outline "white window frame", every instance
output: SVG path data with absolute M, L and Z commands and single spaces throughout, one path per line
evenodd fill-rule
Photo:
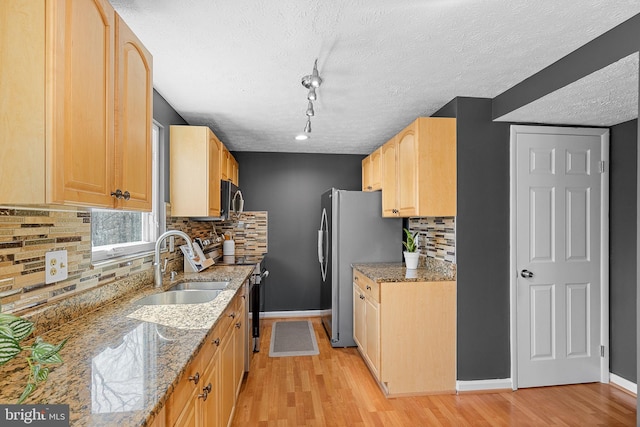
M 161 153 L 160 144 L 163 134 L 163 127 L 154 121 L 152 125 L 152 212 L 142 212 L 142 241 L 124 243 L 92 247 L 92 263 L 99 263 L 116 259 L 138 255 L 142 255 L 153 251 L 155 247 L 155 242 L 163 230 L 166 222 L 164 204 L 162 195 L 164 171 Z M 95 208 L 92 212 L 108 211 L 112 213 L 112 210 Z

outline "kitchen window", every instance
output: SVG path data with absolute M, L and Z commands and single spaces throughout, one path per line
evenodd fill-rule
M 164 204 L 160 196 L 161 178 L 160 143 L 161 127 L 153 122 L 152 139 L 152 161 L 153 179 L 152 190 L 153 212 L 142 212 L 101 209 L 91 209 L 91 222 L 92 262 L 98 262 L 154 250 L 155 241 L 160 234 L 160 228 L 164 227 L 165 219 Z

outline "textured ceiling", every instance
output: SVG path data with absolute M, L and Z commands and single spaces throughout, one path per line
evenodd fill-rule
M 589 75 L 548 95 L 499 118 L 498 121 L 521 122 L 530 122 L 550 124 L 609 126 L 636 118 L 638 114 L 638 83 L 639 57 L 636 53 Z
M 417 117 L 430 115 L 457 95 L 492 98 L 598 36 L 640 12 L 639 0 L 378 0 L 225 0 L 110 0 L 113 5 L 154 56 L 154 88 L 192 125 L 209 125 L 231 151 L 264 151 L 368 154 Z M 575 90 L 567 88 L 568 93 L 578 96 L 590 95 L 588 106 L 602 107 L 616 97 L 608 91 L 619 91 L 627 102 L 637 106 L 637 99 L 627 99 L 630 90 L 637 94 L 637 56 L 583 79 Z M 310 140 L 300 142 L 293 139 L 305 126 L 306 90 L 300 83 L 301 77 L 310 74 L 316 57 L 323 83 L 318 92 Z M 562 102 L 564 95 L 550 94 L 555 109 L 551 117 L 543 116 L 555 123 L 588 124 L 582 118 L 598 115 L 581 101 Z M 535 121 L 548 106 L 541 100 L 515 113 L 520 121 Z M 616 86 L 617 68 L 622 68 L 626 83 L 635 85 L 632 89 Z M 635 75 L 628 74 L 635 60 Z M 629 111 L 629 105 L 615 111 Z M 626 121 L 626 114 L 615 123 Z

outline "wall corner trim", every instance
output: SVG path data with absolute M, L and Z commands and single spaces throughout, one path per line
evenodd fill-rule
M 503 379 L 472 380 L 470 381 L 456 381 L 456 390 L 458 393 L 473 392 L 482 392 L 504 390 L 513 390 L 512 378 L 505 378 Z
M 623 378 L 615 374 L 610 373 L 610 383 L 611 383 L 637 396 L 637 384 Z

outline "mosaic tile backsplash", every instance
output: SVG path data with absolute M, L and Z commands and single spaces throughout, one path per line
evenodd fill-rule
M 81 208 L 73 209 L 17 207 L 0 207 L 0 311 L 29 315 L 37 313 L 50 328 L 56 326 L 46 318 L 76 316 L 78 312 L 96 308 L 140 287 L 152 285 L 152 277 L 153 253 L 91 266 L 91 214 L 89 209 Z M 244 251 L 244 245 L 251 250 L 266 250 L 267 212 L 247 213 L 241 226 L 245 233 L 236 232 L 238 252 Z M 51 250 L 67 250 L 68 278 L 57 283 L 45 284 L 45 254 Z M 185 232 L 193 238 L 211 238 L 216 223 L 192 221 L 187 218 L 174 218 L 167 216 L 167 229 L 177 229 Z M 163 253 L 162 257 L 169 260 L 167 271 L 182 271 L 183 261 L 181 251 L 177 250 L 172 253 Z M 45 307 L 56 305 L 56 313 L 45 313 Z M 92 290 L 90 297 L 80 298 L 88 290 Z M 232 222 L 224 226 L 234 228 L 239 227 Z M 68 312 L 63 308 L 68 305 Z
M 419 231 L 419 244 L 420 252 L 427 257 L 450 263 L 456 263 L 455 247 L 455 217 L 422 217 L 418 218 L 409 218 L 409 230 L 413 233 Z

